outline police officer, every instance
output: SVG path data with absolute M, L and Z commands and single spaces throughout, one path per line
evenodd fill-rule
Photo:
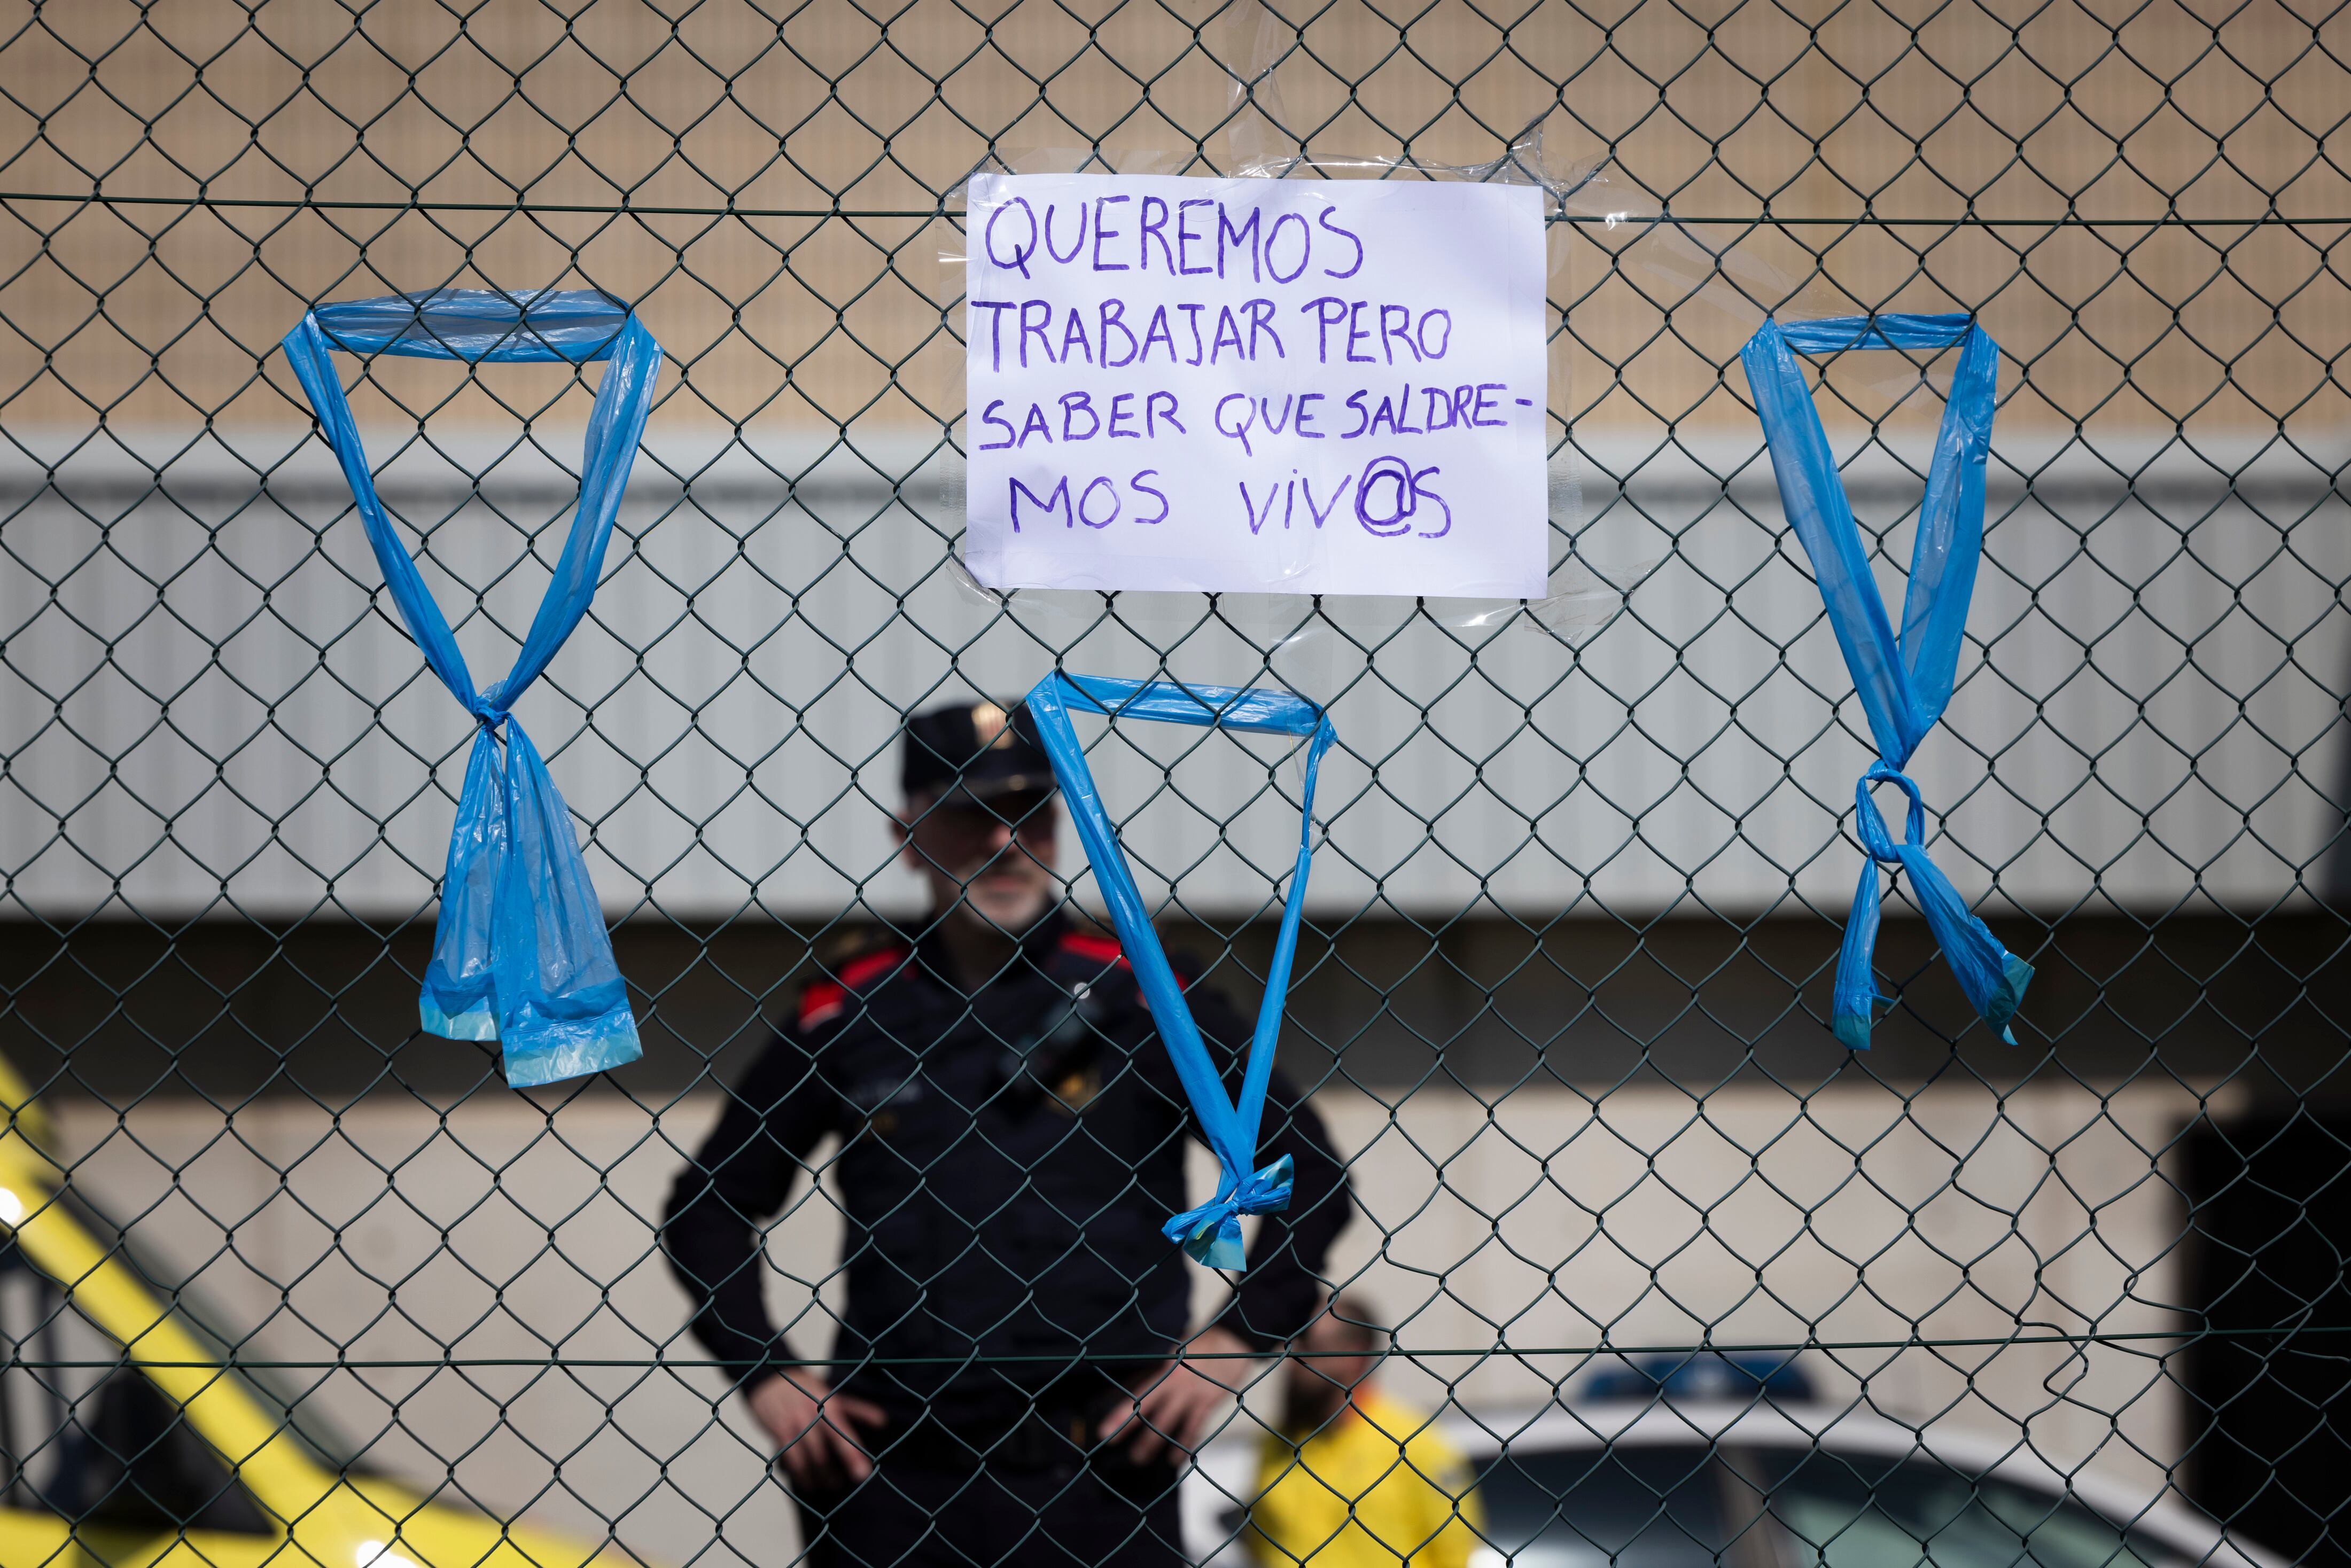
M 1115 939 L 1063 908 L 1054 860 L 1060 803 L 1030 715 L 979 701 L 913 717 L 903 737 L 902 856 L 927 882 L 933 907 L 914 941 L 883 941 L 830 964 L 729 1100 L 717 1125 L 674 1188 L 662 1234 L 668 1260 L 695 1304 L 692 1332 L 732 1373 L 754 1416 L 780 1447 L 812 1563 L 880 1568 L 1011 1563 L 1165 1564 L 1183 1561 L 1176 1499 L 1177 1463 L 1260 1353 L 1296 1334 L 1316 1312 L 1325 1251 L 1352 1212 L 1345 1176 L 1315 1114 L 1278 1071 L 1269 1096 L 1261 1163 L 1288 1153 L 1296 1165 L 1290 1209 L 1265 1218 L 1229 1301 L 1206 1328 L 1188 1333 L 1190 1267 L 1159 1226 L 1186 1207 L 1184 1134 L 1198 1135 L 1176 1077 Z M 827 1368 L 800 1365 L 762 1304 L 764 1231 L 828 1134 L 841 1140 L 832 1165 L 845 1213 L 846 1303 Z M 1237 1088 L 1250 1030 L 1213 991 L 1188 994 L 1203 1036 Z

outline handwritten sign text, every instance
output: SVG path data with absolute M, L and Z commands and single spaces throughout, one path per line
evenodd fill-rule
M 1544 251 L 1540 195 L 1532 187 L 1418 183 L 1225 180 L 1092 175 L 977 176 L 969 183 L 967 279 L 968 566 L 988 586 L 1541 597 L 1546 575 Z

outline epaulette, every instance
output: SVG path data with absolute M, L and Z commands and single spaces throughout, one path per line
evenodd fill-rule
M 908 956 L 909 948 L 891 943 L 872 951 L 862 952 L 834 966 L 832 975 L 810 981 L 801 991 L 798 1012 L 798 1025 L 803 1031 L 830 1020 L 845 1010 L 852 994 L 895 971 Z

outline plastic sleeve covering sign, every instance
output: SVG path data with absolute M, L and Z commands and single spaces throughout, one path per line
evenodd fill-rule
M 499 1041 L 507 1082 L 528 1087 L 616 1067 L 641 1056 L 636 1027 L 566 805 L 510 708 L 560 648 L 589 608 L 653 395 L 663 352 L 624 304 L 596 291 L 514 293 L 446 289 L 404 297 L 319 306 L 282 343 L 346 478 L 395 608 L 429 666 L 478 723 L 450 841 L 434 949 L 419 1003 L 424 1030 L 452 1039 Z M 584 448 L 580 501 L 564 549 L 511 672 L 496 685 L 477 693 L 452 632 L 380 502 L 351 412 L 329 356 L 333 350 L 482 362 L 608 364 L 596 396 Z
M 1785 512 L 1810 559 L 1835 635 L 1857 688 L 1879 756 L 1856 786 L 1856 829 L 1866 853 L 1844 939 L 1834 992 L 1834 1030 L 1849 1047 L 1866 1049 L 1878 993 L 1871 963 L 1880 915 L 1879 862 L 1908 874 L 1912 894 L 1970 1001 L 1994 1033 L 2013 1045 L 2009 1025 L 2034 971 L 2005 950 L 1930 860 L 1924 846 L 1926 810 L 1917 787 L 1900 771 L 1941 715 L 1949 697 L 1982 544 L 1986 465 L 1995 402 L 1998 347 L 1967 315 L 1950 314 L 1844 318 L 1786 325 L 1767 321 L 1741 352 Z M 1889 622 L 1820 418 L 1794 356 L 1866 349 L 1937 350 L 1954 346 L 1963 350 L 1936 443 L 1917 523 L 1898 639 Z M 1895 783 L 1909 798 L 1903 840 L 1896 843 L 1869 791 L 1880 781 Z
M 1291 1162 L 1287 1155 L 1263 1170 L 1253 1169 L 1261 1114 L 1287 996 L 1311 859 L 1312 801 L 1319 764 L 1335 734 L 1320 707 L 1297 696 L 1259 689 L 1139 682 L 1055 673 L 1038 684 L 1027 699 L 1126 956 L 1220 1171 L 1215 1200 L 1169 1219 L 1162 1228 L 1196 1260 L 1214 1269 L 1239 1270 L 1247 1263 L 1238 1216 L 1284 1210 L 1291 1196 Z M 1070 705 L 1113 718 L 1155 720 L 1310 738 L 1302 790 L 1301 841 L 1239 1095 L 1229 1102 L 1143 902 L 1069 718 Z

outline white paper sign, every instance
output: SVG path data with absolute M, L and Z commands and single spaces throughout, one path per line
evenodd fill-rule
M 1540 192 L 1528 186 L 1092 175 L 977 176 L 967 205 L 967 566 L 987 586 L 1540 598 L 1547 579 L 1545 271 Z

